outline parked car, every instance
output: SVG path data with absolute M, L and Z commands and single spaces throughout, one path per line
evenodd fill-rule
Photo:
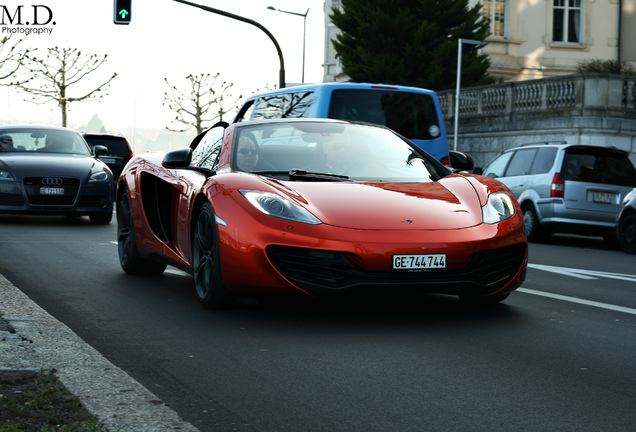
M 632 254 L 636 253 L 636 189 L 634 189 L 625 196 L 617 218 L 616 233 L 617 238 L 622 250 L 627 253 Z
M 97 133 L 82 133 L 83 137 L 92 149 L 97 145 L 105 146 L 108 150 L 107 153 L 99 156 L 100 160 L 107 164 L 113 173 L 113 178 L 117 181 L 124 167 L 132 157 L 133 153 L 131 146 L 125 137 L 120 135 Z
M 522 209 L 529 241 L 539 241 L 547 234 L 555 232 L 571 232 L 584 234 L 603 235 L 607 240 L 615 242 L 616 219 L 623 199 L 636 185 L 636 171 L 628 156 L 627 152 L 613 148 L 597 146 L 568 144 L 563 140 L 524 144 L 504 152 L 492 161 L 483 171 L 484 175 L 497 179 L 507 185 L 516 197 Z
M 93 153 L 79 133 L 71 129 L 59 127 L 28 125 L 20 125 L 0 126 L 0 213 L 48 215 L 88 215 L 94 224 L 106 224 L 111 221 L 113 213 L 113 179 L 111 170 L 97 157 L 106 153 L 107 149 L 102 146 L 96 146 Z
M 401 290 L 453 294 L 470 301 L 498 302 L 506 298 L 526 278 L 527 244 L 520 207 L 508 189 L 496 180 L 453 172 L 412 143 L 385 127 L 330 119 L 284 119 L 239 122 L 231 125 L 220 123 L 196 137 L 189 148 L 134 156 L 121 175 L 117 191 L 118 252 L 121 266 L 126 273 L 162 273 L 169 264 L 192 274 L 198 297 L 205 308 L 228 308 L 237 295 L 290 294 L 317 296 L 348 292 L 362 296 L 369 291 L 378 291 L 388 296 Z M 473 169 L 459 164 L 459 170 Z

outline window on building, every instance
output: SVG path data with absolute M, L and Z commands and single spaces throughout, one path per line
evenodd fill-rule
M 582 0 L 554 0 L 553 15 L 553 41 L 557 42 L 582 43 Z
M 491 36 L 506 37 L 506 31 L 505 21 L 507 0 L 483 0 L 483 8 L 482 8 L 484 19 L 489 23 Z

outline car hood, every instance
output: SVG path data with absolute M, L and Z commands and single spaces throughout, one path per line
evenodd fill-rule
M 31 176 L 56 176 L 75 177 L 85 179 L 96 164 L 103 166 L 101 162 L 96 161 L 93 157 L 85 156 L 62 154 L 44 154 L 40 155 L 36 154 L 0 154 L 0 162 L 4 163 L 9 172 L 17 178 L 20 179 Z
M 326 224 L 347 228 L 378 230 L 437 230 L 467 228 L 482 223 L 481 206 L 478 195 L 469 181 L 460 175 L 452 175 L 435 182 L 425 183 L 365 183 L 343 182 L 278 182 L 277 189 L 302 205 Z

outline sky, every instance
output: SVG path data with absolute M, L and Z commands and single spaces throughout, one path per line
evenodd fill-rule
M 107 55 L 107 62 L 75 89 L 69 92 L 71 96 L 82 94 L 106 81 L 115 71 L 118 75 L 99 102 L 77 102 L 70 105 L 69 126 L 87 123 L 97 113 L 109 133 L 129 128 L 165 128 L 176 115 L 162 104 L 167 87 L 164 78 L 177 87 L 187 90 L 188 84 L 185 78 L 188 74 L 220 73 L 219 82 L 226 81 L 233 84 L 230 95 L 247 97 L 259 90 L 277 87 L 279 83 L 280 60 L 274 44 L 264 31 L 253 25 L 170 0 L 132 0 L 132 22 L 128 25 L 114 25 L 114 0 L 0 0 L 0 14 L 4 7 L 13 14 L 23 4 L 23 22 L 33 15 L 33 5 L 45 5 L 52 13 L 51 23 L 41 26 L 46 32 L 39 34 L 12 34 L 9 45 L 21 38 L 20 48 L 38 48 L 34 55 L 44 58 L 48 47 L 77 48 L 87 54 Z M 302 76 L 303 32 L 303 17 L 266 9 L 270 5 L 281 10 L 303 14 L 309 9 L 306 20 L 305 83 L 322 82 L 324 53 L 324 21 L 323 0 L 189 0 L 196 3 L 250 19 L 262 25 L 274 36 L 282 51 L 287 84 L 300 83 Z M 55 101 L 40 105 L 23 101 L 25 96 L 10 87 L 0 86 L 0 122 L 61 124 L 61 112 Z M 0 38 L 7 35 L 7 29 L 24 28 L 36 26 L 3 25 L 0 17 Z M 39 8 L 39 22 L 46 21 L 47 9 Z

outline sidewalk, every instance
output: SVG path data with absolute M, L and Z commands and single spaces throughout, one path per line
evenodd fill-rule
M 86 409 L 102 421 L 110 432 L 199 431 L 194 426 L 184 421 L 153 394 L 122 370 L 114 365 L 70 330 L 67 326 L 55 319 L 0 275 L 0 369 L 56 369 L 56 375 L 69 391 L 80 398 Z

